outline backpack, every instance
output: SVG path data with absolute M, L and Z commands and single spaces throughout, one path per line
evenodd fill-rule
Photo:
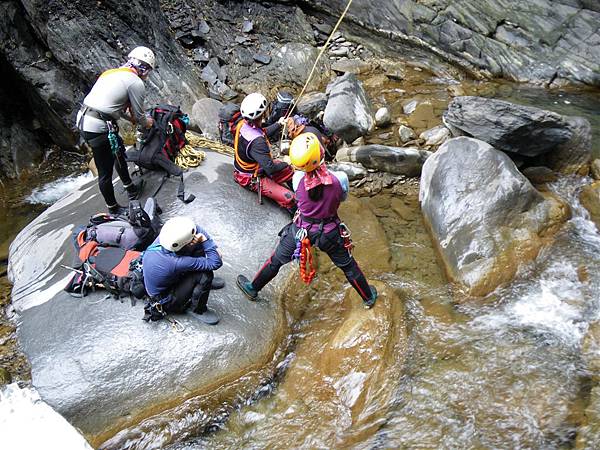
M 148 198 L 143 210 L 139 201 L 135 200 L 129 203 L 129 218 L 101 214 L 93 215 L 87 227 L 77 227 L 72 235 L 77 257 L 76 268 L 68 268 L 75 272 L 64 290 L 74 296 L 83 297 L 91 290 L 101 287 L 105 289 L 115 298 L 130 296 L 133 305 L 136 299 L 146 298 L 141 261 L 141 251 L 145 250 L 159 234 L 161 224 L 158 215 L 159 208 L 153 198 Z
M 237 125 L 242 118 L 239 106 L 232 103 L 225 103 L 220 109 L 218 114 L 219 120 L 219 134 L 221 142 L 226 145 L 233 146 L 234 144 L 235 134 Z
M 143 134 L 140 148 L 127 151 L 126 155 L 127 161 L 133 162 L 143 168 L 150 170 L 160 170 L 165 171 L 166 175 L 160 188 L 168 176 L 180 177 L 180 183 L 177 196 L 185 203 L 189 203 L 196 198 L 192 195 L 186 198 L 184 193 L 183 170 L 174 163 L 180 149 L 187 144 L 185 134 L 189 120 L 188 116 L 182 112 L 178 106 L 162 104 L 150 109 L 150 116 L 154 121 L 153 126 Z
M 131 298 L 132 305 L 135 305 L 135 299 L 144 299 L 147 295 L 144 285 L 141 264 L 141 252 L 117 247 L 102 246 L 95 241 L 85 241 L 83 237 L 85 230 L 76 229 L 75 241 L 80 245 L 77 252 L 81 265 L 77 268 L 72 269 L 75 273 L 65 288 L 66 292 L 77 297 L 83 297 L 97 288 L 102 288 L 108 291 L 110 295 L 117 299 L 127 296 Z
M 143 250 L 147 248 L 157 236 L 160 230 L 161 224 L 160 220 L 156 211 L 158 208 L 153 198 L 149 198 L 146 202 L 145 208 L 142 209 L 140 202 L 136 200 L 130 201 L 129 208 L 129 216 L 125 217 L 115 216 L 104 213 L 97 214 L 91 217 L 89 223 L 85 229 L 84 238 L 85 241 L 94 241 L 103 246 L 110 246 L 119 247 L 128 250 Z

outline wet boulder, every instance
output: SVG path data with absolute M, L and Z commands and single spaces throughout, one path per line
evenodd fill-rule
M 209 98 L 204 98 L 197 101 L 192 108 L 192 111 L 190 117 L 190 129 L 202 132 L 204 136 L 210 139 L 217 139 L 219 136 L 219 128 L 218 130 L 219 119 L 218 114 L 220 109 L 223 105 L 220 101 Z
M 375 123 L 374 113 L 371 102 L 361 83 L 354 74 L 349 73 L 337 78 L 327 86 L 327 92 L 329 96 L 323 119 L 325 126 L 340 136 L 344 141 L 349 143 L 366 134 L 374 129 Z
M 342 162 L 335 162 L 337 163 L 328 164 L 328 169 L 334 171 L 341 171 L 345 173 L 348 177 L 350 182 L 351 181 L 357 180 L 365 177 L 368 173 L 366 168 L 360 164 L 356 163 Z
M 261 301 L 251 302 L 241 295 L 235 283 L 236 274 L 243 273 L 250 277 L 270 253 L 277 233 L 289 220 L 288 214 L 269 201 L 259 206 L 254 194 L 239 187 L 232 179 L 232 159 L 209 151 L 206 160 L 197 168 L 186 174 L 186 191 L 197 196 L 192 203 L 184 204 L 175 197 L 178 181 L 168 179 L 157 196 L 165 220 L 176 215 L 189 215 L 211 234 L 223 256 L 224 266 L 215 273 L 226 280 L 226 288 L 211 292 L 208 305 L 222 318 L 217 326 L 206 325 L 190 314 L 172 316 L 186 328 L 181 332 L 173 331 L 168 321 L 144 323 L 142 303 L 132 306 L 127 298 L 124 302 L 103 298 L 106 293 L 100 290 L 82 299 L 69 296 L 63 289 L 72 273 L 60 265 L 72 266 L 74 254 L 70 235 L 75 226 L 87 223 L 91 215 L 105 208 L 95 180 L 58 201 L 24 229 L 10 246 L 9 276 L 13 283 L 12 302 L 18 317 L 18 339 L 31 364 L 32 382 L 43 399 L 82 431 L 94 445 L 125 427 L 197 394 L 210 392 L 255 370 L 270 361 L 285 326 L 285 318 L 277 298 L 286 280 L 285 271 L 261 292 Z M 155 192 L 163 175 L 151 172 L 147 177 L 146 192 Z M 125 196 L 117 185 L 116 192 L 122 203 Z
M 596 225 L 600 231 L 600 181 L 597 181 L 585 187 L 581 190 L 580 196 L 580 200 L 582 204 L 587 210 L 589 212 L 590 218 Z
M 518 170 L 508 156 L 484 142 L 471 138 L 461 137 L 448 140 L 424 163 L 420 189 L 420 199 L 422 211 L 450 279 L 463 285 L 472 295 L 485 295 L 502 283 L 513 279 L 519 264 L 534 259 L 542 246 L 542 238 L 551 235 L 568 216 L 567 208 L 552 197 L 543 197 Z
M 497 149 L 510 154 L 533 159 L 538 164 L 545 165 L 558 172 L 567 173 L 576 173 L 585 169 L 591 158 L 591 130 L 589 122 L 585 118 L 574 116 L 565 116 L 546 110 L 518 105 L 505 101 L 473 96 L 460 96 L 453 99 L 444 115 L 444 121 L 454 132 L 485 141 Z
M 431 152 L 416 148 L 404 147 L 393 147 L 382 145 L 373 144 L 361 146 L 341 148 L 336 155 L 337 162 L 352 162 L 359 163 L 365 167 L 371 169 L 375 169 L 398 175 L 402 175 L 414 177 L 419 175 L 426 160 L 431 154 Z

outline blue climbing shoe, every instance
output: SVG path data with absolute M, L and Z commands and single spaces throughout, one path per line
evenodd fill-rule
M 254 288 L 252 284 L 246 277 L 242 275 L 238 275 L 236 282 L 237 282 L 237 285 L 240 289 L 250 300 L 255 301 L 258 296 L 258 292 Z
M 369 299 L 367 300 L 363 300 L 364 307 L 367 309 L 371 309 L 374 305 L 378 296 L 377 289 L 373 286 L 369 286 L 371 291 L 371 295 Z

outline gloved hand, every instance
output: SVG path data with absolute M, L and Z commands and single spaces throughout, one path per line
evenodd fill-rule
M 286 123 L 286 118 L 284 117 L 282 117 L 278 119 L 277 123 L 282 126 Z

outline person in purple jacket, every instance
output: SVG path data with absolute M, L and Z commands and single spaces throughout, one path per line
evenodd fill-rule
M 219 317 L 207 308 L 208 297 L 211 289 L 218 289 L 224 287 L 224 281 L 214 277 L 213 271 L 222 266 L 222 260 L 216 245 L 207 232 L 195 224 L 193 220 L 187 217 L 174 217 L 165 223 L 158 237 L 143 254 L 142 261 L 145 288 L 151 300 L 146 309 L 145 321 L 158 320 L 168 313 L 182 313 L 189 308 L 204 322 L 212 325 L 218 323 Z
M 303 133 L 293 139 L 290 148 L 290 157 L 292 165 L 299 171 L 294 176 L 293 183 L 297 201 L 298 211 L 293 221 L 282 230 L 280 242 L 274 252 L 251 281 L 243 275 L 237 276 L 237 285 L 249 299 L 256 300 L 261 289 L 276 276 L 280 268 L 291 261 L 297 246 L 296 237 L 300 230 L 305 230 L 312 245 L 317 245 L 322 251 L 326 252 L 336 266 L 343 270 L 347 279 L 363 300 L 365 308 L 373 307 L 377 298 L 376 288 L 369 285 L 364 275 L 345 244 L 340 228 L 340 220 L 337 213 L 340 203 L 346 199 L 349 187 L 347 175 L 342 172 L 329 172 L 324 163 L 324 151 L 317 137 L 311 133 Z

